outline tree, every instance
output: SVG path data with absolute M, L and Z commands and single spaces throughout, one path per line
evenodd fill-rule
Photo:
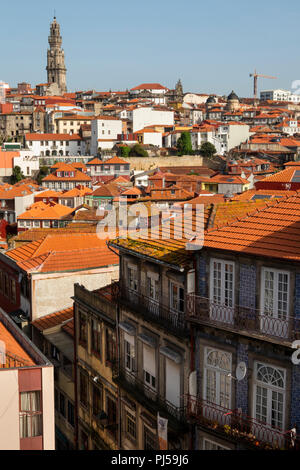
M 11 184 L 14 184 L 20 181 L 25 178 L 25 177 L 22 172 L 20 167 L 19 166 L 15 166 L 13 169 L 11 179 L 10 177 Z
M 38 185 L 39 184 L 41 184 L 44 177 L 48 175 L 49 173 L 49 168 L 46 166 L 42 166 L 39 171 L 37 178 Z
M 126 146 L 122 146 L 121 148 L 120 146 L 121 152 L 121 157 L 126 159 L 127 156 L 128 158 L 131 149 L 129 148 L 131 147 Z
M 189 132 L 183 132 L 177 142 L 177 146 L 176 144 L 177 150 L 177 154 L 178 156 L 185 155 L 192 155 L 195 153 L 194 152 L 192 148 L 191 137 Z
M 148 152 L 145 150 L 143 148 L 140 144 L 135 144 L 130 150 L 128 156 L 133 157 L 148 157 Z
M 203 157 L 212 158 L 217 152 L 215 146 L 209 142 L 206 142 L 202 144 L 200 148 L 200 153 Z

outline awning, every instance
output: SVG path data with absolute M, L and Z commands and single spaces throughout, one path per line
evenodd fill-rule
M 153 348 L 156 346 L 156 341 L 151 337 L 145 334 L 141 334 L 138 336 L 141 341 L 147 345 Z
M 120 322 L 119 325 L 120 328 L 124 331 L 130 335 L 134 336 L 136 333 L 136 328 L 132 325 L 126 322 Z
M 172 349 L 168 347 L 161 347 L 160 349 L 160 353 L 162 354 L 176 363 L 179 364 L 181 363 L 183 359 L 181 354 L 178 353 Z

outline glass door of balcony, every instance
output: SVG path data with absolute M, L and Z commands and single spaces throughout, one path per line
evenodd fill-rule
M 262 302 L 260 318 L 260 328 L 263 333 L 274 336 L 285 338 L 287 338 L 289 334 L 289 321 L 288 317 L 289 307 L 289 273 L 272 269 L 262 268 Z
M 210 319 L 222 323 L 233 324 L 234 322 L 234 263 L 222 260 L 212 259 L 210 266 Z
M 152 277 L 147 277 L 147 294 L 148 298 L 147 301 L 148 305 L 148 309 L 150 313 L 156 316 L 159 316 L 159 282 L 155 278 L 151 276 Z
M 284 437 L 282 431 L 284 427 L 285 393 L 285 371 L 271 366 L 267 364 L 255 363 L 255 370 L 254 399 L 254 417 L 257 422 L 253 423 L 252 432 L 259 439 L 268 442 L 279 447 L 284 447 Z
M 226 411 L 231 409 L 231 379 L 229 375 L 231 372 L 231 354 L 223 351 L 211 348 L 205 348 L 204 388 L 203 393 L 205 402 L 203 406 L 203 416 L 211 421 L 216 421 L 221 425 L 230 424 L 230 414 L 226 413 Z

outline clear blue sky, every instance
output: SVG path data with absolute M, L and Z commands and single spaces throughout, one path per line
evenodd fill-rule
M 144 82 L 158 82 L 170 88 L 174 86 L 178 78 L 182 79 L 184 91 L 228 93 L 233 89 L 241 96 L 252 96 L 252 81 L 248 73 L 256 68 L 259 73 L 277 76 L 277 80 L 259 79 L 259 89 L 278 88 L 291 89 L 291 82 L 300 78 L 300 38 L 299 34 L 300 0 L 209 0 L 104 0 L 64 0 L 58 1 L 16 0 L 12 2 L 1 2 L 0 55 L 0 80 L 8 81 L 12 87 L 19 82 L 26 81 L 34 85 L 46 81 L 46 55 L 48 44 L 49 27 L 55 8 L 58 22 L 60 23 L 67 68 L 67 85 L 69 90 L 94 89 L 98 91 L 127 89 Z

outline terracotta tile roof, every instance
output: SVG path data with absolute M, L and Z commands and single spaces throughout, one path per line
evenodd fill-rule
M 112 183 L 108 183 L 101 186 L 94 191 L 91 196 L 102 197 L 111 197 L 118 196 L 122 193 L 121 192 L 117 185 L 116 185 Z
M 17 197 L 21 197 L 29 195 L 33 193 L 34 189 L 35 188 L 30 188 L 29 186 L 25 185 L 16 186 L 16 185 L 12 186 L 6 185 L 7 186 L 2 185 L 4 186 L 0 186 L 0 199 L 13 199 Z
M 70 319 L 73 318 L 73 306 L 68 308 L 67 308 L 42 317 L 36 320 L 31 323 L 34 327 L 41 331 L 47 330 L 48 329 L 59 325 L 65 321 Z
M 234 221 L 227 226 L 220 229 L 213 229 L 208 231 L 205 235 L 204 247 L 213 248 L 250 254 L 257 256 L 266 256 L 272 258 L 295 260 L 300 261 L 300 194 L 281 200 L 275 200 L 266 204 L 266 207 L 253 213 L 241 220 Z
M 260 181 L 263 183 L 274 182 L 287 183 L 292 182 L 293 179 L 296 171 L 298 171 L 296 166 L 292 166 L 287 168 L 286 169 L 269 176 L 268 176 Z
M 158 83 L 144 83 L 131 89 L 130 91 L 141 90 L 159 89 L 164 90 L 168 90 L 167 88 L 163 86 Z
M 235 196 L 231 199 L 234 201 L 249 201 L 256 197 L 263 199 L 262 198 L 266 195 L 265 199 L 282 198 L 282 197 L 291 196 L 296 194 L 296 191 L 286 190 L 288 191 L 281 190 L 271 189 L 273 190 L 263 189 L 252 189 L 244 192 L 238 195 L 233 195 Z
M 74 224 L 70 224 L 66 227 L 60 228 L 35 228 L 29 229 L 25 231 L 19 232 L 20 233 L 11 239 L 11 240 L 17 243 L 20 242 L 29 242 L 41 240 L 43 238 L 47 235 L 54 235 L 58 234 L 58 235 L 66 233 L 94 233 L 96 230 L 96 225 L 89 223 L 87 224 L 78 223 Z M 84 212 L 89 212 L 88 210 Z M 76 216 L 73 217 L 76 218 Z
M 48 235 L 41 239 L 18 247 L 4 253 L 16 262 L 21 269 L 28 272 L 52 272 L 71 271 L 105 266 L 114 264 L 118 264 L 118 257 L 107 248 L 106 244 L 106 240 L 99 239 L 97 233 L 69 233 L 65 234 Z
M 65 141 L 78 140 L 82 140 L 80 136 L 77 134 L 43 134 L 33 133 L 29 133 L 25 135 L 25 140 L 30 141 Z
M 7 355 L 12 355 L 17 356 L 17 359 L 21 362 L 16 367 L 31 366 L 35 365 L 35 363 L 13 336 L 3 324 L 0 320 L 0 340 L 5 343 L 6 351 Z M 1 365 L 0 370 L 1 372 Z
M 86 166 L 93 165 L 102 165 L 103 163 L 103 161 L 96 157 L 97 158 L 95 158 L 91 160 L 86 163 Z
M 73 172 L 74 170 L 74 175 L 72 178 L 71 176 L 57 177 L 55 173 L 47 175 L 42 181 L 79 181 L 77 182 L 91 181 L 91 177 L 85 174 L 79 170 L 77 170 L 72 167 Z
M 103 161 L 98 158 L 97 157 L 87 163 L 86 165 L 100 165 L 119 164 L 124 165 L 124 164 L 128 165 L 129 163 L 126 161 L 116 156 L 115 156 L 111 158 L 104 161 Z
M 75 271 L 95 268 L 113 265 L 118 265 L 119 260 L 118 256 L 113 253 L 105 247 L 95 248 L 86 248 L 78 250 L 78 249 L 66 251 L 55 251 L 24 261 L 18 262 L 18 266 L 26 272 L 38 272 L 45 273 L 58 272 Z
M 37 202 L 32 204 L 28 210 L 21 214 L 16 218 L 19 220 L 58 220 L 70 213 L 75 209 L 59 204 L 54 204 L 52 205 L 41 202 Z
M 129 196 L 134 195 L 139 196 L 143 193 L 142 192 L 139 188 L 135 187 L 131 188 L 127 190 L 122 193 L 122 196 Z
M 249 181 L 239 176 L 227 175 L 216 175 L 212 177 L 211 177 L 209 181 L 209 182 L 213 183 L 232 184 L 249 184 Z

